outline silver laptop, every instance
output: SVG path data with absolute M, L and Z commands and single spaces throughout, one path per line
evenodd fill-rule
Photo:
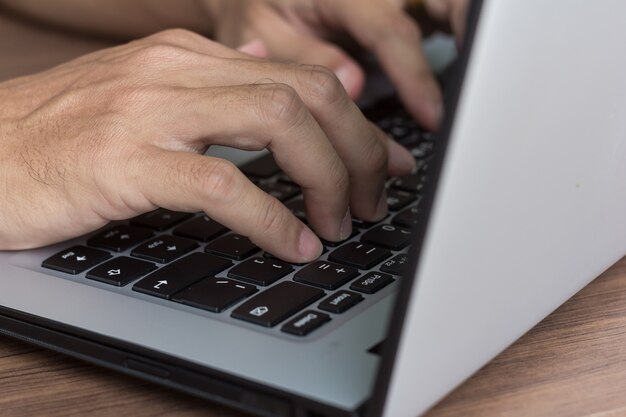
M 391 214 L 379 224 L 355 223 L 356 234 L 346 243 L 329 247 L 320 260 L 310 265 L 290 265 L 272 257 L 200 214 L 191 215 L 158 210 L 127 222 L 116 223 L 85 237 L 38 250 L 0 253 L 0 333 L 262 416 L 362 416 L 413 417 L 423 412 L 626 253 L 626 56 L 623 52 L 625 2 L 617 0 L 599 2 L 484 0 L 473 2 L 458 71 L 449 84 L 445 128 L 435 137 L 419 130 L 391 100 L 370 115 L 411 149 L 418 160 L 419 171 L 408 177 L 389 180 Z M 296 187 L 266 156 L 241 168 L 263 188 L 280 198 L 299 216 L 300 202 Z

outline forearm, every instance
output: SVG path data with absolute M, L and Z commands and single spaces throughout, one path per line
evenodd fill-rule
M 212 31 L 214 21 L 210 13 L 212 0 L 53 0 L 0 0 L 0 6 L 8 10 L 30 18 L 68 29 L 101 36 L 127 39 L 145 36 L 167 28 L 180 27 L 192 30 L 209 36 Z

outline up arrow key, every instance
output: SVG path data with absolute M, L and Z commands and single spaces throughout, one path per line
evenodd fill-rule
M 176 251 L 177 249 L 178 248 L 174 245 L 170 246 L 168 246 L 167 249 L 167 251 Z
M 77 261 L 82 262 L 86 261 L 87 259 L 87 257 L 85 256 L 78 256 L 76 259 Z
M 158 283 L 152 288 L 159 289 L 160 289 L 160 287 L 164 285 L 168 285 L 168 281 L 166 280 L 161 280 L 163 281 L 158 281 Z

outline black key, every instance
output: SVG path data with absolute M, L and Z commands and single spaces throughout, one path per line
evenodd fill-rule
M 280 167 L 276 163 L 272 155 L 268 154 L 253 160 L 247 163 L 240 167 L 240 169 L 245 175 L 260 178 L 268 178 L 280 172 Z
M 258 291 L 254 286 L 227 279 L 221 278 L 210 277 L 195 284 L 175 295 L 172 299 L 183 304 L 217 313 L 221 312 L 243 299 L 248 297 Z
M 390 251 L 366 244 L 355 242 L 350 242 L 330 253 L 329 258 L 332 261 L 354 266 L 360 269 L 369 269 L 382 261 L 391 255 Z
M 108 229 L 100 233 L 89 239 L 87 243 L 88 245 L 119 252 L 124 251 L 154 236 L 154 232 L 148 229 L 123 225 L 119 225 Z
M 260 250 L 257 246 L 252 243 L 249 238 L 236 234 L 231 234 L 221 237 L 207 245 L 206 250 L 208 252 L 213 253 L 236 260 L 242 260 L 252 255 Z
M 388 132 L 394 139 L 401 143 L 410 135 L 415 132 L 416 125 L 411 126 L 410 124 L 406 123 L 400 123 L 391 127 Z
M 358 230 L 356 230 L 353 226 L 352 231 L 352 232 L 349 237 L 341 241 L 333 242 L 335 241 L 329 241 L 322 239 L 320 239 L 322 243 L 325 247 L 336 247 L 341 245 L 353 237 L 357 234 L 358 234 Z
M 350 287 L 351 289 L 368 294 L 373 294 L 394 281 L 393 277 L 387 274 L 376 272 L 370 272 L 365 275 L 354 282 Z
M 363 230 L 368 229 L 372 227 L 378 223 L 379 222 L 370 222 L 364 221 L 353 217 L 352 222 L 353 228 L 357 228 Z M 384 219 L 379 220 L 380 221 Z
M 400 250 L 409 244 L 411 240 L 411 233 L 409 230 L 387 224 L 377 226 L 364 233 L 361 237 L 361 242 L 384 247 L 394 250 Z
M 294 276 L 294 280 L 300 282 L 320 287 L 331 290 L 338 288 L 358 275 L 358 270 L 354 268 L 326 261 L 316 261 L 299 270 Z
M 187 213 L 176 212 L 160 208 L 154 211 L 138 216 L 131 220 L 131 224 L 157 230 L 158 231 L 163 231 L 193 216 L 193 214 Z
M 159 263 L 168 263 L 191 251 L 199 245 L 195 241 L 181 237 L 166 235 L 162 235 L 148 241 L 136 248 L 131 253 L 130 255 Z
M 407 209 L 399 213 L 391 219 L 392 223 L 400 226 L 411 227 L 417 224 L 418 220 L 419 211 L 418 207 L 414 206 Z
M 424 186 L 424 174 L 419 172 L 396 178 L 391 184 L 391 188 L 398 189 L 414 193 L 417 193 L 423 190 Z
M 410 151 L 416 159 L 422 159 L 427 157 L 431 155 L 433 151 L 433 141 L 426 141 L 424 139 L 415 146 L 410 147 Z
M 296 199 L 285 204 L 285 205 L 296 217 L 302 221 L 302 222 L 307 223 L 305 207 L 304 201 L 301 199 Z
M 82 246 L 75 246 L 60 252 L 47 259 L 42 263 L 42 267 L 59 271 L 74 275 L 79 274 L 111 257 L 111 255 L 107 252 Z
M 294 197 L 300 193 L 300 188 L 296 186 L 283 183 L 279 182 L 274 183 L 258 185 L 262 190 L 276 198 L 282 202 L 286 201 Z
M 287 174 L 283 173 L 280 173 L 277 178 L 279 182 L 295 186 L 298 186 L 298 184 L 290 178 Z
M 121 287 L 126 285 L 135 280 L 143 276 L 148 274 L 157 268 L 155 264 L 128 257 L 117 257 L 106 262 L 98 266 L 87 273 L 86 278 Z
M 338 314 L 346 311 L 363 300 L 363 296 L 355 292 L 342 290 L 333 294 L 321 302 L 317 307 L 323 310 Z
M 426 131 L 424 133 L 423 131 L 422 139 L 425 141 L 435 141 L 437 137 L 435 133 L 434 132 L 430 132 Z
M 279 260 L 293 266 L 299 266 L 306 265 L 308 262 L 301 263 L 289 262 L 282 261 L 280 258 L 268 252 L 264 252 L 263 255 L 264 259 L 265 258 L 276 260 Z
M 409 260 L 407 254 L 400 254 L 388 260 L 381 265 L 380 269 L 382 272 L 391 273 L 389 274 L 404 276 L 408 272 L 409 264 Z
M 405 207 L 409 204 L 416 200 L 417 196 L 415 194 L 405 191 L 394 189 L 388 189 L 387 192 L 387 202 L 389 210 L 394 211 L 400 210 Z
M 272 327 L 319 299 L 324 295 L 324 291 L 304 285 L 289 281 L 279 283 L 258 294 L 240 306 L 232 313 L 232 317 L 267 327 Z
M 227 232 L 229 229 L 205 215 L 191 220 L 174 229 L 173 234 L 204 242 L 207 242 Z
M 232 268 L 227 275 L 231 278 L 241 280 L 257 285 L 267 286 L 273 283 L 292 272 L 294 268 L 288 264 L 281 262 L 281 261 L 258 257 L 254 257 L 241 263 Z
M 399 143 L 405 147 L 408 148 L 415 146 L 415 144 L 420 142 L 423 140 L 422 137 L 422 131 L 416 129 L 407 133 L 406 135 L 400 138 L 396 139 L 398 143 Z
M 307 310 L 294 318 L 282 326 L 281 331 L 299 336 L 305 336 L 318 328 L 325 323 L 331 320 L 329 315 L 327 314 L 311 310 Z
M 156 271 L 144 278 L 133 286 L 133 290 L 158 297 L 169 299 L 175 293 L 183 289 L 204 278 L 210 277 L 224 270 L 232 265 L 230 261 L 213 255 L 196 252 Z

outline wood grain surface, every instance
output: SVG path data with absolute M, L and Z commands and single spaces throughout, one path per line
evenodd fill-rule
M 428 417 L 477 416 L 574 416 L 603 417 L 626 416 L 626 258 L 624 258 L 520 339 L 447 397 L 429 413 Z M 245 415 L 220 406 L 103 369 L 4 337 L 0 337 L 0 416 L 171 416 L 245 417 Z M 78 40 L 71 36 L 21 24 L 0 16 L 0 80 L 38 71 L 89 51 L 106 46 L 107 42 Z

